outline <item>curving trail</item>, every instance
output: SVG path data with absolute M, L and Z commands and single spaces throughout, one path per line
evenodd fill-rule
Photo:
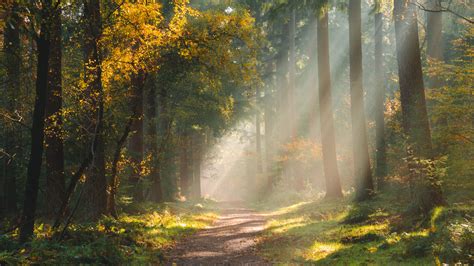
M 257 242 L 256 239 L 264 229 L 265 221 L 265 216 L 248 209 L 244 208 L 239 203 L 222 203 L 219 208 L 221 214 L 212 227 L 198 232 L 191 236 L 186 238 L 179 242 L 175 248 L 169 251 L 165 265 L 217 265 L 271 265 L 256 255 L 255 250 Z

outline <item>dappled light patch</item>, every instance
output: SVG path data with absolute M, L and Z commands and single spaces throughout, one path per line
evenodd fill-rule
M 303 255 L 305 259 L 313 261 L 317 261 L 323 259 L 332 254 L 338 251 L 339 251 L 345 247 L 345 245 L 338 242 L 315 242 Z
M 387 194 L 383 196 L 378 196 L 371 203 L 363 204 L 355 204 L 345 201 L 335 203 L 318 200 L 312 202 L 306 201 L 267 211 L 267 215 L 272 218 L 268 221 L 265 233 L 260 243 L 259 248 L 261 254 L 268 258 L 281 263 L 313 263 L 325 265 L 344 264 L 367 264 L 384 265 L 388 263 L 396 263 L 412 265 L 432 264 L 436 262 L 454 262 L 453 258 L 463 258 L 462 254 L 469 254 L 469 247 L 472 247 L 472 225 L 466 218 L 472 209 L 464 205 L 449 208 L 445 207 L 434 209 L 427 223 L 423 226 L 412 224 L 411 230 L 392 230 L 400 221 L 399 213 L 402 209 L 398 204 L 391 204 L 397 194 Z M 457 222 L 445 224 L 449 220 L 453 221 L 454 213 L 458 215 Z M 464 257 L 467 262 L 468 257 Z

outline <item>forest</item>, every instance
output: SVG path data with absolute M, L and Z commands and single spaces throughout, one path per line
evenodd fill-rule
M 474 265 L 474 3 L 468 0 L 22 0 L 0 0 L 0 265 L 89 265 Z

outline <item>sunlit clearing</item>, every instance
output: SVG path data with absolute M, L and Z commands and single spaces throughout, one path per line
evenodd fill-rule
M 203 195 L 219 200 L 226 201 L 238 201 L 247 199 L 250 195 L 251 197 L 255 179 L 248 175 L 254 172 L 252 169 L 247 169 L 252 165 L 249 161 L 254 162 L 253 146 L 250 147 L 251 138 L 254 134 L 252 125 L 249 123 L 242 122 L 217 141 L 217 142 L 208 153 L 203 163 L 202 176 L 202 189 Z

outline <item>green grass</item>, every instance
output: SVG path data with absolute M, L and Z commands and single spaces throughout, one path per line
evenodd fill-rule
M 117 219 L 105 217 L 97 223 L 91 224 L 78 223 L 71 224 L 63 240 L 59 242 L 54 239 L 54 233 L 49 224 L 38 223 L 35 229 L 35 239 L 23 247 L 17 243 L 18 230 L 6 235 L 0 236 L 0 264 L 139 264 L 156 264 L 161 262 L 163 258 L 163 251 L 181 238 L 207 226 L 213 222 L 217 216 L 208 205 L 197 205 L 182 203 L 153 204 L 147 203 L 136 207 L 133 214 L 123 214 Z
M 448 207 L 438 208 L 434 210 L 431 216 L 424 219 L 418 219 L 408 220 L 401 215 L 408 204 L 408 196 L 400 191 L 375 196 L 374 200 L 361 204 L 353 204 L 348 198 L 337 202 L 322 200 L 303 202 L 288 206 L 266 210 L 269 218 L 265 232 L 259 243 L 259 249 L 260 254 L 276 264 L 356 265 L 431 265 L 446 262 L 451 263 L 458 262 L 473 263 L 474 242 L 472 217 L 474 213 L 474 208 L 472 200 L 455 203 L 451 203 Z

